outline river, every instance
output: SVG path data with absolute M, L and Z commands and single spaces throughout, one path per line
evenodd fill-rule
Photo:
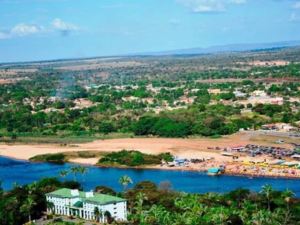
M 103 185 L 108 186 L 120 192 L 121 187 L 117 180 L 122 176 L 126 175 L 130 176 L 135 183 L 140 181 L 149 180 L 158 184 L 163 181 L 170 181 L 174 190 L 194 193 L 217 192 L 227 192 L 242 187 L 255 191 L 259 191 L 264 184 L 271 184 L 274 189 L 280 190 L 291 189 L 299 198 L 300 194 L 300 179 L 265 178 L 263 177 L 253 178 L 234 176 L 229 176 L 225 175 L 217 177 L 211 177 L 202 172 L 177 171 L 159 170 L 153 170 L 106 168 L 100 168 L 92 166 L 85 166 L 88 168 L 88 172 L 83 176 L 78 175 L 77 179 L 83 186 L 85 190 L 91 190 L 98 185 Z M 27 161 L 23 161 L 0 157 L 0 179 L 2 183 L 2 187 L 6 190 L 12 189 L 14 183 L 21 184 L 29 184 L 42 178 L 58 176 L 60 171 L 68 169 L 75 165 L 67 163 L 63 165 L 58 165 L 46 163 L 32 163 Z M 71 174 L 66 177 L 66 179 L 74 179 L 73 175 Z

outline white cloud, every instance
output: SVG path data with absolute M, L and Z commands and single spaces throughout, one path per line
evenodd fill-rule
M 300 9 L 300 1 L 299 1 L 295 3 L 294 2 L 293 8 L 296 9 Z
M 21 37 L 36 34 L 40 33 L 44 31 L 44 28 L 41 26 L 30 24 L 21 23 L 16 25 L 10 29 L 3 31 L 0 30 L 0 39 L 7 39 L 17 37 Z
M 178 0 L 178 2 L 189 8 L 192 11 L 196 13 L 200 13 L 219 12 L 226 11 L 227 6 L 231 4 L 242 4 L 246 3 L 246 0 Z
M 14 36 L 24 36 L 38 33 L 42 31 L 43 29 L 43 27 L 35 25 L 25 24 L 26 23 L 22 23 L 15 26 L 11 29 L 10 34 Z
M 179 0 L 180 3 L 187 7 L 194 12 L 198 13 L 203 12 L 201 13 L 208 12 L 217 12 L 224 11 L 225 9 L 225 7 L 223 3 L 219 1 L 215 0 Z
M 53 28 L 58 30 L 62 32 L 64 34 L 68 34 L 69 32 L 79 30 L 79 29 L 76 25 L 69 23 L 65 22 L 62 20 L 58 18 L 57 18 L 53 20 L 52 23 Z
M 76 26 L 76 25 L 62 21 L 62 20 L 57 18 L 52 21 L 51 26 L 44 27 L 44 26 L 37 25 L 24 23 L 20 23 L 9 29 L 3 30 L 0 29 L 0 39 L 8 39 L 18 37 L 22 37 L 32 35 L 36 35 L 42 33 L 49 33 L 53 32 L 58 31 L 63 35 L 67 35 L 72 31 L 76 31 L 80 29 Z

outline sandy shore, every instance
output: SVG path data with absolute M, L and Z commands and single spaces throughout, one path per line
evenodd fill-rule
M 149 167 L 155 169 L 166 169 L 189 170 L 204 171 L 211 167 L 223 165 L 228 165 L 227 173 L 230 174 L 256 176 L 254 175 L 265 176 L 275 176 L 286 177 L 284 176 L 300 177 L 300 171 L 282 170 L 278 170 L 274 167 L 271 171 L 255 166 L 245 166 L 241 162 L 258 161 L 270 161 L 274 159 L 263 157 L 258 157 L 252 158 L 248 156 L 240 156 L 238 161 L 234 161 L 231 157 L 223 156 L 219 153 L 223 151 L 214 149 L 217 147 L 220 148 L 232 147 L 241 145 L 252 144 L 291 148 L 294 147 L 288 143 L 295 142 L 300 144 L 300 140 L 290 140 L 287 138 L 280 138 L 285 140 L 285 144 L 276 144 L 278 137 L 267 135 L 256 134 L 245 132 L 240 133 L 216 139 L 204 138 L 187 139 L 171 138 L 131 138 L 117 139 L 97 140 L 92 142 L 79 144 L 62 146 L 58 144 L 0 144 L 0 155 L 13 158 L 27 160 L 34 156 L 42 154 L 50 154 L 64 152 L 91 151 L 108 152 L 119 151 L 123 149 L 130 150 L 137 150 L 149 154 L 157 154 L 165 152 L 169 152 L 173 155 L 178 157 L 191 159 L 192 158 L 205 159 L 214 158 L 204 163 L 196 164 L 192 164 L 187 167 L 160 167 L 162 166 Z M 94 165 L 98 162 L 99 158 L 71 158 L 71 162 L 82 164 Z
M 21 159 L 25 159 L 25 160 L 37 155 L 51 153 L 79 151 L 95 151 L 106 152 L 119 151 L 123 149 L 130 150 L 137 150 L 149 154 L 158 154 L 164 152 L 169 152 L 175 156 L 186 158 L 201 158 L 212 157 L 219 158 L 220 161 L 224 160 L 228 157 L 223 157 L 218 153 L 221 151 L 211 149 L 217 147 L 221 148 L 238 146 L 239 145 L 253 144 L 279 147 L 292 148 L 292 145 L 286 144 L 296 140 L 286 140 L 285 144 L 278 144 L 274 143 L 280 138 L 272 136 L 262 136 L 261 134 L 255 135 L 251 133 L 243 132 L 217 139 L 205 138 L 186 139 L 174 138 L 131 138 L 117 139 L 97 140 L 92 142 L 73 145 L 62 146 L 58 144 L 0 144 L 0 155 Z M 89 159 L 92 161 L 86 163 L 93 164 L 94 159 Z M 300 140 L 296 141 L 300 144 Z

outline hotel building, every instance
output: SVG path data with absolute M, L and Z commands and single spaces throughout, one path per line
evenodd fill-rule
M 51 204 L 48 204 L 47 211 L 58 215 L 75 216 L 87 220 L 97 220 L 102 223 L 107 222 L 107 218 L 109 217 L 113 218 L 118 221 L 127 221 L 127 204 L 126 200 L 118 197 L 102 194 L 91 192 L 82 192 L 78 190 L 63 188 L 50 193 L 46 194 L 46 200 Z

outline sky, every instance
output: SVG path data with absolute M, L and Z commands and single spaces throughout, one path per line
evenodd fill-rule
M 0 62 L 32 61 L 40 60 L 118 55 L 147 52 L 154 52 L 178 49 L 242 43 L 265 43 L 283 41 L 300 40 L 300 0 L 0 0 Z

